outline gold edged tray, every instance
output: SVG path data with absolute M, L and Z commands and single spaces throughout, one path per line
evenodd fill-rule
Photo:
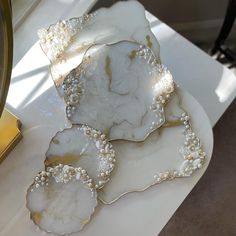
M 0 163 L 4 160 L 9 153 L 16 145 L 21 139 L 22 138 L 22 134 L 20 130 L 21 126 L 21 123 L 19 119 L 11 113 L 8 110 L 4 109 L 0 121 Z

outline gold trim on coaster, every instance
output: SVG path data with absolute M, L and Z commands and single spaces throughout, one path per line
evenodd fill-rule
M 10 152 L 22 138 L 22 134 L 20 130 L 21 126 L 21 123 L 17 117 L 16 117 L 11 113 L 7 110 L 5 108 L 0 119 L 0 163 L 3 161 Z

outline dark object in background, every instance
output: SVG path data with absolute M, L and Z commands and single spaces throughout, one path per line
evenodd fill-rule
M 234 22 L 236 17 L 236 0 L 229 0 L 229 1 L 226 13 L 222 27 L 218 36 L 216 40 L 213 48 L 210 53 L 212 54 L 210 55 L 214 55 L 219 52 L 219 53 L 224 55 L 227 60 L 227 61 L 231 63 L 230 67 L 236 66 L 236 53 L 234 52 L 225 45 L 225 41 L 229 35 L 233 27 Z M 222 55 L 219 55 L 217 59 L 220 60 L 220 56 Z

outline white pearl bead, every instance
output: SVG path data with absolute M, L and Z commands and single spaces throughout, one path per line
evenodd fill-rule
M 45 177 L 41 177 L 41 181 L 45 181 Z
M 202 164 L 199 163 L 197 166 L 199 169 L 202 168 Z

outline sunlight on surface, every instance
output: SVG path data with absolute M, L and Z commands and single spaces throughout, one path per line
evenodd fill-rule
M 149 12 L 147 11 L 145 11 L 145 15 L 151 25 L 152 24 L 156 22 L 159 23 L 161 22 L 158 22 L 156 17 Z
M 11 106 L 16 109 L 23 108 L 29 104 L 42 94 L 52 86 L 53 86 L 53 82 L 49 79 L 48 80 L 49 74 L 48 63 L 49 63 L 46 57 L 43 53 L 37 41 L 30 49 L 25 55 L 21 61 L 13 68 L 12 75 L 11 85 L 9 91 L 7 99 L 7 104 Z M 28 60 L 28 58 L 32 58 L 32 60 Z
M 223 103 L 227 101 L 229 97 L 233 94 L 235 94 L 236 88 L 236 80 L 234 75 L 233 74 L 230 76 L 225 76 L 223 75 L 227 72 L 226 70 L 228 69 L 224 69 L 222 75 L 221 79 L 216 89 L 215 88 L 215 93 L 216 93 L 218 97 L 220 102 Z
M 159 38 L 158 34 L 159 35 L 161 35 L 161 39 L 164 40 L 167 38 L 171 37 L 175 35 L 177 33 L 168 26 L 160 21 L 154 16 L 150 13 L 146 11 L 146 17 L 148 20 L 150 24 L 152 32 L 154 33 L 158 40 Z
M 169 40 L 169 38 L 172 38 L 172 40 L 177 36 L 176 32 L 172 30 L 170 31 L 164 23 L 162 23 L 158 24 L 160 23 L 157 24 L 152 26 L 152 31 L 153 31 L 156 36 L 157 34 L 157 40 L 158 38 L 159 40 L 158 35 L 161 35 L 161 39 L 162 41 L 167 40 Z
M 166 72 L 165 74 L 161 76 L 161 77 L 154 86 L 154 90 L 155 94 L 159 94 L 160 95 L 164 93 L 169 93 L 172 91 L 167 91 L 173 87 L 173 78 L 171 74 L 172 73 Z

